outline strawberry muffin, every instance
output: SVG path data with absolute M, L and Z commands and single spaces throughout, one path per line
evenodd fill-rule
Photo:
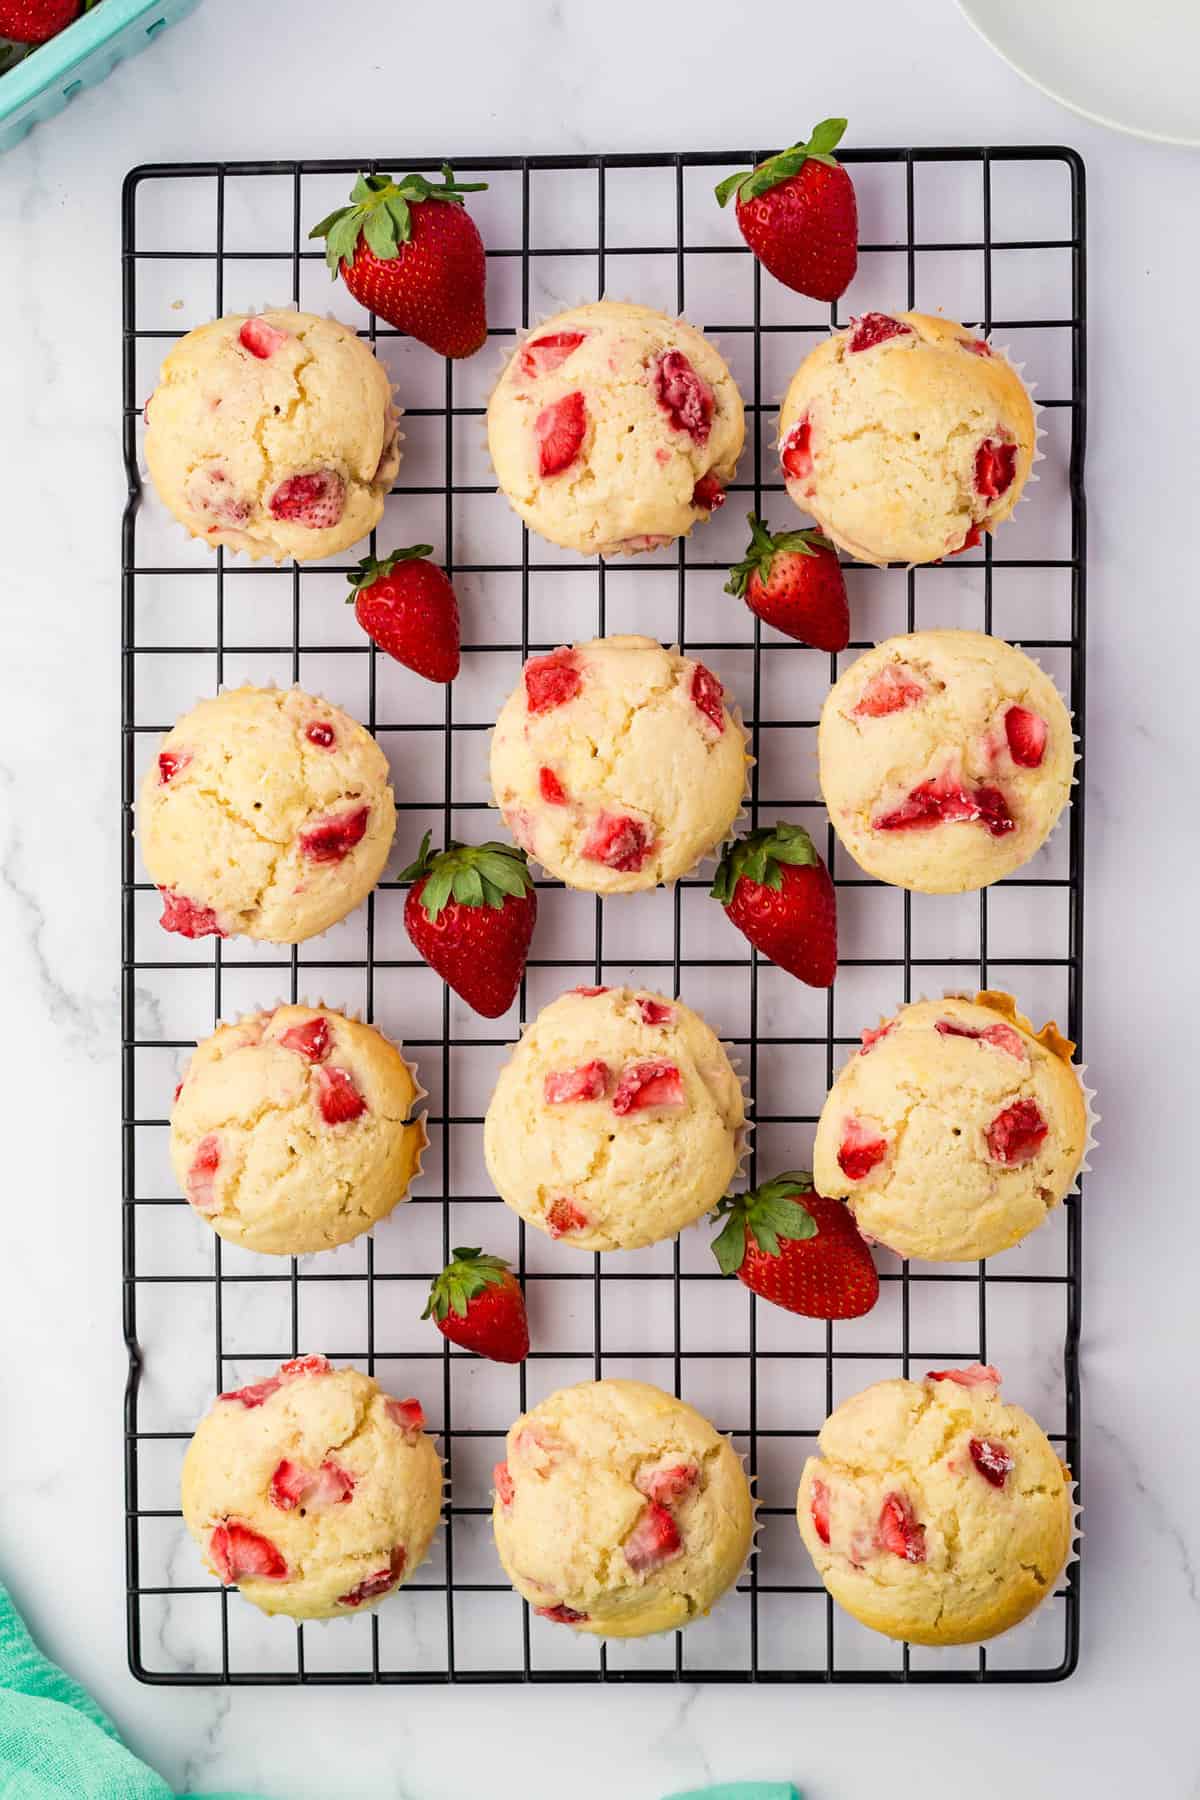
M 379 521 L 400 461 L 397 416 L 386 371 L 353 330 L 329 318 L 284 310 L 222 318 L 187 333 L 168 356 L 147 406 L 145 447 L 149 473 L 163 503 L 191 536 L 259 558 L 310 560 L 338 553 L 363 538 Z
M 1022 650 L 979 632 L 934 629 L 888 639 L 858 659 L 841 675 L 824 702 L 818 734 L 819 781 L 832 823 L 845 849 L 865 871 L 885 882 L 926 893 L 960 892 L 989 885 L 1024 865 L 1049 837 L 1069 797 L 1076 757 L 1070 715 L 1050 677 Z
M 287 1005 L 224 1025 L 198 1046 L 177 1091 L 171 1115 L 170 1154 L 177 1181 L 191 1204 L 219 1235 L 248 1249 L 274 1255 L 298 1255 L 335 1247 L 370 1229 L 406 1197 L 426 1142 L 423 1121 L 409 1119 L 419 1092 L 412 1072 L 395 1045 L 378 1030 L 327 1008 Z
M 541 1618 L 601 1637 L 635 1637 L 684 1627 L 705 1614 L 737 1579 L 751 1548 L 755 1509 L 741 1460 L 728 1440 L 690 1406 L 647 1383 L 609 1378 L 560 1390 L 517 1419 L 506 1437 L 506 1460 L 496 1465 L 493 1527 L 499 1558 L 515 1588 Z
M 527 525 L 551 542 L 586 555 L 616 555 L 656 549 L 683 535 L 722 504 L 744 442 L 743 402 L 717 349 L 689 324 L 637 305 L 601 301 L 566 312 L 546 322 L 517 348 L 492 396 L 488 410 L 488 443 L 501 490 Z
M 721 684 L 706 667 L 649 638 L 630 635 L 597 639 L 531 659 L 498 718 L 491 746 L 490 770 L 493 795 L 515 840 L 534 858 L 569 887 L 605 894 L 644 890 L 682 877 L 723 840 L 741 809 L 749 760 L 744 731 L 725 703 Z
M 484 1123 L 484 1154 L 490 1178 L 501 1196 L 524 1220 L 572 1247 L 588 1251 L 639 1248 L 673 1236 L 715 1205 L 725 1192 L 740 1162 L 745 1122 L 743 1091 L 725 1051 L 708 1025 L 682 1002 L 630 988 L 582 988 L 566 994 L 544 1008 L 523 1035 L 498 1079 Z
M 780 417 L 779 445 L 785 483 L 792 499 L 845 552 L 867 563 L 929 563 L 971 547 L 1011 515 L 1031 470 L 1036 437 L 1033 403 L 1015 368 L 1000 351 L 955 322 L 910 311 L 896 316 L 869 312 L 820 344 L 802 363 L 789 386 Z
M 814 1145 L 813 1178 L 819 1193 L 846 1199 L 862 1232 L 898 1254 L 935 1262 L 975 1261 L 1012 1247 L 1039 1226 L 1070 1190 L 1080 1170 L 1089 1139 L 1089 1103 L 1078 1072 L 1070 1060 L 1074 1047 L 1051 1022 L 1036 1032 L 1008 995 L 984 991 L 973 1000 L 954 996 L 907 1005 L 892 1019 L 864 1032 L 862 1046 L 842 1068 L 821 1112 Z
M 387 759 L 371 735 L 342 710 L 295 687 L 282 691 L 247 685 L 201 702 L 169 731 L 143 779 L 138 808 L 138 834 L 145 865 L 163 897 L 162 927 L 187 937 L 242 935 L 275 943 L 298 943 L 326 930 L 362 903 L 383 873 L 394 835 L 396 815 Z
M 892 1638 L 929 1646 L 970 1644 L 988 1639 L 1020 1622 L 1054 1591 L 1066 1564 L 1075 1532 L 1071 1476 L 1042 1430 L 1020 1407 L 1001 1401 L 997 1371 L 977 1364 L 965 1369 L 933 1371 L 922 1381 L 885 1379 L 843 1403 L 828 1417 L 818 1439 L 821 1455 L 807 1460 L 798 1489 L 797 1516 L 800 1534 L 830 1595 L 859 1622 Z
M 310 1355 L 286 1361 L 273 1376 L 220 1396 L 193 1435 L 181 1472 L 183 1518 L 207 1565 L 224 1586 L 236 1584 L 247 1599 L 267 1614 L 285 1614 L 300 1620 L 351 1616 L 369 1608 L 411 1576 L 428 1551 L 442 1511 L 442 1465 L 416 1399 L 392 1399 L 369 1377 L 351 1368 L 334 1369 L 324 1356 Z

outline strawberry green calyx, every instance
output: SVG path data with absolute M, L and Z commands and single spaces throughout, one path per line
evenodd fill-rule
M 727 1276 L 738 1272 L 744 1260 L 748 1232 L 765 1255 L 776 1256 L 780 1254 L 780 1240 L 805 1240 L 817 1235 L 817 1225 L 800 1196 L 814 1192 L 812 1178 L 806 1171 L 784 1173 L 746 1193 L 723 1197 L 712 1217 L 726 1219 L 723 1228 L 713 1241 L 712 1248 L 722 1274 Z
M 832 167 L 839 166 L 832 152 L 841 140 L 849 122 L 843 118 L 829 118 L 814 127 L 807 143 L 799 143 L 769 159 L 749 172 L 743 171 L 726 178 L 714 190 L 719 203 L 723 208 L 736 192 L 740 202 L 749 202 L 796 174 L 807 159 L 816 160 Z
M 433 200 L 462 205 L 464 194 L 485 189 L 488 183 L 458 184 L 449 165 L 442 164 L 443 184 L 437 185 L 418 172 L 407 173 L 398 183 L 388 174 L 358 175 L 352 192 L 350 204 L 334 211 L 310 230 L 309 239 L 326 238 L 326 261 L 335 278 L 343 261 L 352 263 L 360 233 L 375 256 L 384 261 L 394 260 L 412 236 L 411 205 Z
M 766 523 L 750 512 L 746 517 L 751 529 L 751 540 L 743 560 L 733 567 L 724 591 L 740 597 L 745 596 L 751 577 L 757 572 L 764 584 L 768 581 L 775 556 L 786 553 L 814 556 L 819 549 L 833 551 L 836 546 L 817 528 L 806 528 L 772 535 Z
M 366 557 L 360 560 L 355 569 L 346 575 L 351 585 L 351 593 L 347 598 L 347 603 L 351 603 L 359 592 L 368 589 L 380 580 L 390 575 L 396 566 L 405 562 L 420 560 L 433 555 L 433 547 L 427 543 L 397 550 L 384 558 Z
M 462 1247 L 453 1249 L 453 1259 L 431 1285 L 429 1298 L 421 1317 L 444 1321 L 450 1312 L 465 1318 L 470 1303 L 489 1287 L 503 1284 L 510 1268 L 508 1261 L 497 1256 L 482 1253 L 480 1247 Z
M 782 887 L 782 865 L 814 865 L 820 861 L 807 830 L 800 826 L 779 820 L 773 828 L 758 828 L 725 846 L 710 894 L 724 905 L 730 905 L 739 880 L 744 877 L 775 892 Z
M 513 846 L 492 841 L 476 846 L 466 846 L 451 840 L 444 852 L 430 853 L 431 834 L 425 832 L 417 859 L 400 874 L 400 881 L 425 881 L 419 902 L 431 921 L 435 921 L 451 899 L 464 906 L 502 909 L 507 897 L 523 898 L 533 886 L 524 851 Z

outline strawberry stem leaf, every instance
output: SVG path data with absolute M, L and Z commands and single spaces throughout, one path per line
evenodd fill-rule
M 726 907 L 730 904 L 739 881 L 744 878 L 777 892 L 782 888 L 782 865 L 807 866 L 820 864 L 820 859 L 805 828 L 785 821 L 778 821 L 774 827 L 757 828 L 730 842 L 724 847 L 710 894 Z
M 505 1259 L 482 1252 L 479 1247 L 462 1247 L 453 1249 L 453 1259 L 433 1281 L 422 1318 L 434 1317 L 440 1323 L 452 1312 L 461 1318 L 466 1316 L 470 1302 L 489 1287 L 502 1284 L 511 1266 Z
M 714 191 L 719 204 L 723 208 L 736 192 L 740 202 L 747 203 L 796 174 L 807 160 L 819 161 L 831 167 L 839 166 L 832 152 L 840 142 L 847 128 L 848 121 L 843 118 L 829 118 L 814 127 L 807 142 L 797 144 L 758 165 L 754 170 L 740 172 L 724 179 Z
M 739 597 L 745 597 L 752 576 L 757 573 L 764 585 L 769 581 L 772 565 L 777 555 L 791 553 L 812 557 L 820 550 L 835 551 L 835 545 L 817 528 L 804 528 L 772 535 L 767 524 L 752 512 L 746 516 L 751 529 L 751 538 L 743 560 L 732 567 L 725 591 Z
M 523 849 L 493 841 L 477 846 L 465 846 L 452 839 L 442 853 L 430 852 L 431 833 L 425 832 L 417 858 L 399 875 L 399 881 L 424 882 L 419 901 L 430 919 L 435 921 L 449 902 L 474 907 L 486 906 L 494 910 L 502 909 L 508 897 L 520 899 L 534 886 Z
M 485 189 L 488 183 L 458 183 L 450 166 L 443 163 L 441 186 L 418 172 L 409 172 L 397 183 L 389 174 L 357 175 L 348 205 L 326 216 L 308 233 L 310 239 L 326 238 L 326 261 L 335 278 L 342 263 L 354 261 L 360 237 L 375 256 L 384 262 L 398 257 L 412 234 L 411 207 L 431 200 L 463 205 L 463 195 Z
M 384 558 L 365 557 L 346 575 L 351 587 L 348 603 L 354 600 L 359 591 L 367 590 L 377 582 L 391 574 L 395 567 L 405 562 L 420 560 L 433 555 L 433 547 L 426 543 L 396 550 Z
M 744 1260 L 748 1236 L 752 1237 L 760 1250 L 770 1256 L 780 1255 L 780 1241 L 803 1241 L 817 1235 L 818 1227 L 801 1197 L 814 1191 L 811 1175 L 803 1171 L 790 1171 L 782 1174 L 746 1193 L 724 1197 L 713 1214 L 714 1219 L 725 1218 L 725 1225 L 713 1241 L 712 1248 L 722 1274 L 727 1276 L 738 1272 Z

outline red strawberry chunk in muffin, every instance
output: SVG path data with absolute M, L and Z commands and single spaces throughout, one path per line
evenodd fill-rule
M 323 1062 L 330 1050 L 330 1029 L 328 1020 L 323 1015 L 291 1028 L 280 1037 L 279 1042 L 282 1047 L 301 1055 L 313 1064 Z
M 281 1364 L 279 1374 L 283 1377 L 289 1379 L 310 1375 L 323 1375 L 330 1372 L 331 1364 L 325 1356 L 316 1354 L 290 1359 Z
M 682 352 L 672 349 L 659 357 L 655 365 L 654 384 L 658 404 L 667 413 L 673 429 L 685 432 L 698 444 L 706 443 L 710 434 L 715 402 L 713 391 Z
M 812 421 L 806 416 L 792 428 L 781 446 L 781 462 L 786 476 L 796 482 L 807 483 L 813 474 L 813 458 L 811 446 Z
M 548 1607 L 536 1607 L 532 1609 L 535 1615 L 556 1623 L 572 1624 L 586 1622 L 590 1615 L 577 1611 L 564 1604 Z
M 287 1580 L 290 1572 L 286 1560 L 276 1546 L 265 1536 L 236 1521 L 227 1521 L 214 1528 L 209 1541 L 210 1559 L 223 1585 L 228 1586 L 248 1577 L 270 1580 Z
M 158 755 L 159 785 L 166 785 L 176 774 L 192 760 L 190 753 L 183 751 L 174 752 L 166 751 Z
M 579 986 L 569 991 L 578 996 L 585 997 L 597 997 L 611 991 L 607 986 Z
M 518 365 L 520 374 L 527 379 L 533 379 L 551 372 L 560 367 L 584 340 L 587 333 L 576 331 L 547 334 L 535 339 L 529 339 L 518 354 Z
M 581 847 L 582 856 L 620 872 L 636 872 L 642 868 L 654 850 L 657 840 L 649 826 L 633 818 L 601 812 Z
M 336 742 L 336 733 L 334 728 L 330 723 L 323 721 L 313 721 L 307 728 L 305 734 L 307 741 L 318 747 L 328 749 L 333 748 Z
M 924 1527 L 915 1521 L 910 1502 L 904 1495 L 893 1493 L 886 1497 L 881 1508 L 878 1525 L 878 1538 L 882 1548 L 910 1562 L 917 1563 L 924 1562 L 926 1556 Z
M 954 1020 L 947 1019 L 937 1021 L 934 1028 L 940 1035 L 965 1038 L 985 1043 L 1014 1057 L 1022 1062 L 1026 1060 L 1024 1046 L 1021 1036 L 1013 1027 L 1000 1023 L 980 1029 L 970 1027 Z
M 230 489 L 225 471 L 221 467 L 197 468 L 188 479 L 185 496 L 188 502 L 195 510 L 212 515 L 222 524 L 235 526 L 244 523 L 250 514 L 250 503 Z M 209 528 L 215 532 L 219 527 Z
M 989 500 L 999 498 L 1005 494 L 1015 478 L 1017 450 L 1015 443 L 996 438 L 983 442 L 975 454 L 975 488 L 980 495 Z
M 215 1192 L 215 1176 L 220 1163 L 220 1140 L 217 1134 L 210 1133 L 203 1137 L 198 1144 L 187 1177 L 187 1197 L 194 1208 L 204 1215 L 217 1210 L 218 1202 Z
M 163 910 L 160 922 L 163 929 L 193 940 L 212 935 L 225 938 L 228 934 L 219 923 L 213 909 L 202 906 L 179 894 L 175 890 L 159 887 L 163 902 Z
M 861 1048 L 858 1054 L 867 1055 L 877 1043 L 894 1029 L 897 1022 L 894 1018 L 884 1022 L 877 1028 L 864 1028 L 861 1034 Z
M 244 320 L 239 332 L 239 344 L 259 360 L 268 360 L 288 339 L 288 334 L 272 326 L 264 318 L 256 316 Z
M 346 490 L 342 477 L 334 470 L 323 469 L 288 477 L 274 491 L 269 500 L 269 510 L 276 520 L 294 523 L 310 529 L 325 529 L 335 526 L 341 519 L 345 504 Z
M 873 829 L 880 830 L 928 829 L 942 824 L 964 822 L 982 822 L 993 836 L 1002 836 L 1015 828 L 1015 820 L 1002 793 L 996 787 L 986 786 L 970 791 L 950 773 L 946 773 L 918 785 L 899 806 L 872 820 Z
M 370 813 L 370 806 L 363 806 L 318 820 L 299 834 L 300 851 L 311 861 L 319 863 L 339 862 L 364 838 Z
M 921 703 L 927 696 L 927 688 L 904 664 L 888 664 L 869 680 L 853 710 L 855 717 L 882 717 Z
M 1005 1444 L 998 1440 L 973 1438 L 969 1439 L 969 1452 L 976 1468 L 989 1484 L 1000 1489 L 1004 1487 L 1007 1476 L 1015 1466 L 1015 1460 Z
M 682 1553 L 682 1541 L 677 1524 L 670 1512 L 654 1501 L 649 1501 L 622 1547 L 629 1567 L 636 1573 L 649 1572 L 661 1567 Z
M 367 1102 L 349 1072 L 340 1067 L 326 1066 L 317 1069 L 317 1101 L 319 1110 L 325 1123 L 334 1126 L 355 1120 L 367 1111 Z
M 994 1366 L 975 1363 L 962 1368 L 933 1371 L 927 1372 L 926 1379 L 933 1381 L 948 1381 L 966 1388 L 972 1388 L 992 1385 L 999 1386 L 1001 1379 L 1000 1374 Z
M 261 1382 L 223 1393 L 218 1397 L 223 1402 L 240 1404 L 248 1409 L 253 1409 L 265 1403 L 284 1384 L 278 1375 L 265 1379 Z
M 901 336 L 913 336 L 912 328 L 900 320 L 880 312 L 869 312 L 852 321 L 852 333 L 847 347 L 849 353 L 862 352 L 888 340 Z
M 988 1126 L 985 1133 L 988 1151 L 993 1160 L 1009 1166 L 1022 1164 L 1031 1160 L 1048 1135 L 1049 1127 L 1035 1102 L 1028 1099 L 1020 1099 L 1000 1113 Z
M 682 1108 L 687 1103 L 680 1070 L 668 1061 L 649 1061 L 628 1066 L 623 1072 L 612 1100 L 613 1111 L 621 1117 L 633 1112 L 658 1107 Z
M 956 546 L 947 550 L 948 555 L 955 556 L 963 553 L 968 550 L 979 546 L 982 540 L 981 528 L 978 523 L 972 523 L 962 541 Z
M 515 1494 L 515 1486 L 507 1462 L 502 1461 L 493 1466 L 493 1485 L 501 1505 L 506 1508 L 511 1507 Z
M 546 1213 L 547 1228 L 552 1238 L 559 1239 L 585 1229 L 589 1222 L 587 1216 L 573 1201 L 566 1197 L 559 1197 L 552 1202 Z
M 544 1099 L 547 1105 L 586 1101 L 602 1099 L 606 1091 L 610 1072 L 606 1063 L 601 1060 L 593 1060 L 579 1067 L 547 1074 L 544 1080 Z
M 674 1009 L 670 1005 L 647 996 L 638 996 L 637 1001 L 642 1021 L 649 1026 L 670 1025 L 674 1019 Z
M 811 1489 L 811 1515 L 814 1528 L 820 1541 L 827 1545 L 830 1543 L 830 1527 L 829 1494 L 826 1484 L 818 1479 L 814 1479 Z
M 426 1421 L 422 1406 L 414 1396 L 401 1399 L 388 1398 L 385 1403 L 385 1410 L 389 1419 L 412 1441 L 424 1431 Z
M 316 1470 L 292 1459 L 282 1459 L 273 1472 L 269 1489 L 270 1502 L 282 1510 L 320 1511 L 337 1504 L 345 1504 L 350 1501 L 356 1484 L 354 1475 L 331 1458 L 326 1458 Z
M 842 1141 L 838 1153 L 838 1163 L 848 1180 L 856 1181 L 865 1179 L 875 1167 L 885 1159 L 888 1147 L 885 1138 L 854 1115 L 844 1121 Z
M 560 474 L 574 464 L 580 452 L 588 427 L 588 416 L 583 393 L 574 391 L 549 404 L 538 414 L 534 426 L 540 477 L 547 478 Z
M 528 662 L 524 670 L 527 709 L 530 714 L 540 714 L 573 700 L 581 690 L 582 676 L 577 655 L 573 649 L 564 648 Z
M 722 734 L 726 728 L 723 704 L 723 686 L 717 678 L 704 664 L 696 663 L 692 678 L 690 692 L 693 703 L 700 712 L 715 728 L 718 735 Z
M 539 790 L 542 800 L 551 805 L 568 805 L 568 797 L 566 789 L 554 770 L 547 766 L 542 766 L 539 770 Z
M 1013 705 L 1008 708 L 1004 719 L 1005 734 L 1012 758 L 1020 767 L 1035 768 L 1040 766 L 1044 757 L 1048 735 L 1048 727 L 1045 720 L 1035 713 L 1021 706 Z
M 692 497 L 692 504 L 713 512 L 725 504 L 727 496 L 724 486 L 719 477 L 710 471 L 700 478 L 695 485 Z
M 396 1546 L 391 1553 L 389 1566 L 366 1578 L 350 1591 L 338 1597 L 337 1604 L 353 1608 L 390 1590 L 398 1581 L 404 1570 L 406 1559 L 406 1552 L 403 1546 Z
M 961 347 L 966 351 L 976 355 L 989 357 L 993 354 L 990 345 L 986 340 L 974 338 L 960 340 Z
M 640 1492 L 660 1507 L 671 1508 L 696 1490 L 699 1481 L 700 1471 L 696 1463 L 689 1462 L 640 1472 L 636 1478 L 635 1484 Z

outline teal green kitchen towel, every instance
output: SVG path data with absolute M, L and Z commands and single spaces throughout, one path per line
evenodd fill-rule
M 789 1782 L 735 1782 L 668 1796 L 666 1800 L 801 1800 L 798 1790 Z

